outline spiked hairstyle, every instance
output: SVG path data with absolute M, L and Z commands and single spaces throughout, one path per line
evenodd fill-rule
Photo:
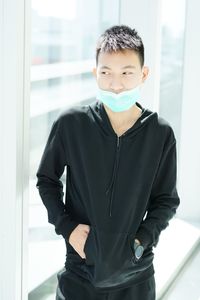
M 144 46 L 141 38 L 138 34 L 136 30 L 129 27 L 125 25 L 116 25 L 107 29 L 99 38 L 97 42 L 96 51 L 96 65 L 98 65 L 98 57 L 100 52 L 104 52 L 123 51 L 123 49 L 131 49 L 135 51 L 138 55 L 140 62 L 142 68 L 144 64 Z

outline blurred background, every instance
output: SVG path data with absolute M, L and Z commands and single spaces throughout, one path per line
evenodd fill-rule
M 157 299 L 184 300 L 200 300 L 200 206 L 198 185 L 200 176 L 199 102 L 198 81 L 200 39 L 199 35 L 200 21 L 199 17 L 200 3 L 196 0 L 144 0 L 140 1 L 120 0 L 85 0 L 31 0 L 25 1 L 17 0 L 13 7 L 12 1 L 1 0 L 0 39 L 1 98 L 0 107 L 0 166 L 2 171 L 0 175 L 1 226 L 0 233 L 1 250 L 0 255 L 0 299 L 5 300 L 25 299 L 36 300 L 54 300 L 57 281 L 56 273 L 64 267 L 65 257 L 65 243 L 61 236 L 56 235 L 54 228 L 47 220 L 47 213 L 36 188 L 36 171 L 53 122 L 64 109 L 73 105 L 88 104 L 95 100 L 96 81 L 92 74 L 92 69 L 95 65 L 95 48 L 97 39 L 104 30 L 113 25 L 124 24 L 136 29 L 143 40 L 145 48 L 145 63 L 150 69 L 149 77 L 143 88 L 142 106 L 156 111 L 172 125 L 177 141 L 177 156 L 178 170 L 177 187 L 181 202 L 175 218 L 170 221 L 170 225 L 161 235 L 159 244 L 155 249 L 155 268 Z M 66 171 L 61 179 L 65 188 Z

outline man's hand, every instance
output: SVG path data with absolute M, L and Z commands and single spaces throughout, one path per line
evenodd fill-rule
M 141 244 L 139 240 L 138 239 L 134 239 L 136 240 L 134 241 L 140 245 Z
M 71 233 L 69 237 L 69 242 L 75 250 L 82 258 L 86 258 L 85 253 L 84 251 L 83 251 L 86 240 L 87 240 L 88 234 L 90 230 L 90 226 L 86 224 L 79 224 Z

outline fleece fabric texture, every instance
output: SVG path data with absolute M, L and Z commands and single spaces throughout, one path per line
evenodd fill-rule
M 153 261 L 154 256 L 153 249 L 157 245 L 161 231 L 169 225 L 169 221 L 175 214 L 180 202 L 176 187 L 177 173 L 176 139 L 171 125 L 156 112 L 144 107 L 137 101 L 136 105 L 142 109 L 142 114 L 132 127 L 119 137 L 115 132 L 102 102 L 96 100 L 89 105 L 82 105 L 74 106 L 64 110 L 53 123 L 37 172 L 37 188 L 48 213 L 48 221 L 55 226 L 56 233 L 63 236 L 67 249 L 65 266 L 91 282 L 95 288 L 104 291 L 127 287 L 151 277 L 154 272 Z M 84 248 L 86 258 L 84 259 L 78 254 L 69 242 L 69 236 L 78 224 L 90 224 L 90 230 Z M 145 250 L 141 259 L 137 261 L 134 254 L 133 243 L 135 238 L 139 239 Z M 64 200 L 63 183 L 61 177 L 66 168 L 66 175 L 65 179 L 66 187 Z

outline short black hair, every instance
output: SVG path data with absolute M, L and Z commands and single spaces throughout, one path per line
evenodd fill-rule
M 140 63 L 143 68 L 144 62 L 144 46 L 141 38 L 138 34 L 136 30 L 129 27 L 125 25 L 115 25 L 111 27 L 105 30 L 105 31 L 99 38 L 97 42 L 96 51 L 96 65 L 98 65 L 98 57 L 100 52 L 106 52 L 121 51 L 124 49 L 131 49 L 135 51 L 138 55 L 140 62 Z

